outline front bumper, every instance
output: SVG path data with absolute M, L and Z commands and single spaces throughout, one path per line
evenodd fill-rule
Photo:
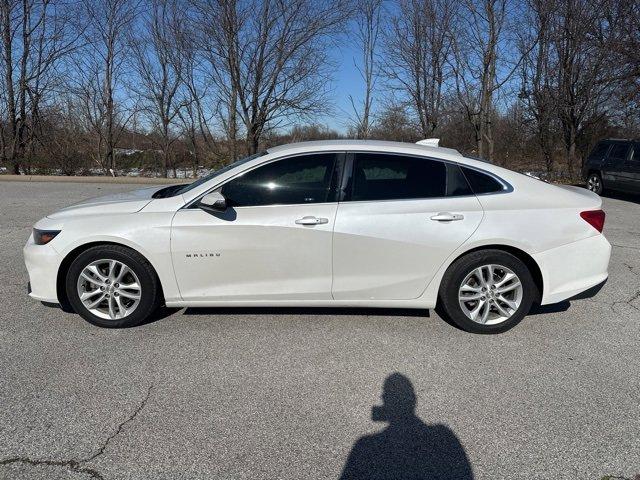
M 608 266 L 612 247 L 603 235 L 596 235 L 585 239 L 532 255 L 542 273 L 544 289 L 541 302 L 542 305 L 555 303 L 572 298 L 606 281 L 608 277 Z
M 57 275 L 62 259 L 60 255 L 50 244 L 44 245 L 36 245 L 33 241 L 33 236 L 31 235 L 23 250 L 24 258 L 29 277 L 29 296 L 40 301 L 50 303 L 58 303 L 57 290 Z

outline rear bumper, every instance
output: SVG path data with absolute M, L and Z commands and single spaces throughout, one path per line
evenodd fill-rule
M 61 262 L 61 258 L 57 251 L 49 245 L 34 245 L 32 235 L 27 242 L 23 250 L 26 268 L 29 276 L 28 293 L 30 297 L 43 302 L 54 303 L 58 303 L 57 292 L 57 273 Z
M 591 237 L 533 255 L 542 273 L 544 289 L 541 301 L 542 305 L 555 303 L 572 298 L 604 283 L 608 277 L 608 266 L 612 247 L 603 235 L 596 235 Z
M 569 298 L 568 300 L 575 300 L 586 299 L 591 298 L 597 295 L 607 282 L 608 278 L 600 283 L 574 296 Z

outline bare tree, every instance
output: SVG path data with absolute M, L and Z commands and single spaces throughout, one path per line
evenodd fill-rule
M 520 96 L 532 121 L 535 134 L 548 173 L 553 173 L 554 159 L 553 155 L 554 147 L 555 119 L 557 119 L 556 96 L 556 80 L 557 57 L 554 47 L 554 16 L 557 6 L 555 0 L 528 0 L 527 24 L 530 28 L 523 34 L 519 47 L 524 59 L 521 66 L 522 84 Z
M 39 114 L 42 102 L 51 99 L 46 97 L 52 93 L 56 76 L 56 67 L 60 60 L 73 49 L 76 38 L 69 35 L 64 26 L 71 8 L 63 2 L 55 2 L 51 0 L 0 0 L 0 28 L 2 32 L 1 54 L 0 61 L 3 73 L 1 83 L 4 100 L 6 104 L 5 113 L 8 131 L 1 130 L 2 137 L 3 155 L 12 166 L 15 174 L 20 172 L 20 166 L 24 163 L 27 149 L 31 147 L 36 138 Z
M 606 18 L 608 22 L 617 24 L 618 28 L 612 32 L 613 37 L 610 46 L 612 51 L 617 57 L 618 65 L 622 67 L 625 83 L 629 92 L 626 98 L 640 104 L 640 2 L 629 0 L 622 1 L 614 0 L 607 0 L 606 5 Z
M 596 122 L 605 114 L 603 107 L 614 92 L 616 84 L 620 79 L 614 63 L 610 62 L 611 56 L 610 49 L 620 18 L 616 17 L 605 20 L 606 11 L 602 3 L 596 0 L 562 0 L 555 16 L 555 29 L 554 44 L 558 58 L 557 73 L 557 81 L 558 89 L 556 99 L 569 172 L 573 173 L 577 159 L 577 147 L 578 141 L 586 127 L 591 123 Z
M 41 151 L 46 160 L 46 165 L 54 168 L 65 175 L 75 175 L 85 165 L 82 144 L 83 133 L 81 123 L 75 121 L 79 114 L 78 105 L 74 103 L 73 96 L 65 95 L 59 98 L 59 103 L 52 108 L 44 109 L 41 116 L 41 132 L 39 136 L 39 144 L 41 144 Z
M 357 106 L 353 96 L 349 97 L 356 119 L 355 123 L 356 137 L 361 138 L 369 138 L 370 134 L 373 98 L 377 74 L 376 56 L 381 27 L 381 18 L 383 7 L 383 0 L 357 0 L 355 8 L 355 36 L 362 53 L 361 64 L 354 63 L 364 82 L 365 88 L 361 106 Z
M 123 66 L 128 52 L 127 34 L 132 27 L 138 11 L 139 0 L 83 0 L 83 10 L 86 23 L 80 25 L 86 45 L 77 59 L 76 87 L 82 99 L 87 126 L 92 130 L 95 136 L 95 160 L 105 169 L 111 169 L 114 175 L 116 168 L 115 157 L 115 147 L 129 116 L 123 113 L 116 104 L 116 92 L 122 85 Z
M 261 137 L 267 126 L 282 126 L 297 118 L 308 116 L 327 110 L 327 84 L 329 80 L 327 42 L 344 20 L 345 11 L 340 2 L 320 0 L 203 0 L 198 3 L 204 24 L 201 30 L 208 46 L 208 55 L 211 60 L 209 72 L 228 115 L 227 130 L 235 134 L 235 120 L 239 117 L 244 127 L 248 153 L 254 153 L 258 150 Z
M 448 76 L 447 69 L 452 51 L 451 32 L 454 15 L 453 3 L 446 0 L 400 0 L 398 13 L 392 18 L 391 25 L 385 39 L 385 56 L 384 73 L 391 82 L 392 88 L 399 90 L 408 99 L 408 103 L 417 118 L 421 134 L 425 138 L 431 136 L 438 126 L 441 112 L 444 86 Z
M 175 0 L 148 0 L 144 5 L 146 13 L 140 23 L 140 34 L 131 36 L 130 40 L 132 56 L 130 66 L 137 74 L 132 83 L 131 88 L 142 100 L 142 107 L 154 131 L 158 137 L 157 143 L 162 155 L 163 173 L 166 178 L 170 166 L 176 176 L 175 164 L 171 160 L 171 149 L 178 136 L 175 128 L 175 121 L 184 105 L 184 100 L 178 91 L 182 85 L 182 57 L 179 48 L 180 23 L 181 13 Z
M 494 155 L 493 119 L 495 112 L 494 98 L 496 93 L 505 83 L 511 79 L 522 58 L 513 51 L 513 45 L 507 41 L 508 23 L 510 18 L 517 16 L 517 12 L 509 12 L 507 8 L 514 5 L 506 0 L 464 0 L 456 24 L 455 37 L 455 58 L 454 65 L 457 96 L 475 133 L 478 156 L 492 160 Z
M 194 8 L 192 38 L 185 40 L 185 44 L 191 43 L 195 48 L 196 54 L 191 56 L 192 74 L 189 84 L 191 96 L 198 110 L 201 132 L 207 143 L 211 143 L 214 137 L 211 130 L 211 123 L 217 123 L 224 133 L 231 160 L 239 156 L 238 136 L 239 132 L 237 86 L 231 79 L 232 67 L 238 60 L 234 58 L 234 51 L 239 44 L 238 34 L 247 19 L 239 16 L 241 9 L 248 8 L 237 0 L 190 0 Z M 214 101 L 205 106 L 204 101 L 205 96 L 215 97 Z M 209 91 L 209 95 L 204 95 L 197 92 Z M 200 75 L 194 74 L 197 67 Z

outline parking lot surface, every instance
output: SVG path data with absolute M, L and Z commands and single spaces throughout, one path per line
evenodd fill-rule
M 480 479 L 600 479 L 607 475 L 631 478 L 640 472 L 640 198 L 626 197 L 605 198 L 606 234 L 613 247 L 609 281 L 595 298 L 543 308 L 509 332 L 495 336 L 471 335 L 451 327 L 432 312 L 290 309 L 190 309 L 167 313 L 152 323 L 134 329 L 108 330 L 92 326 L 76 316 L 43 305 L 26 297 L 27 278 L 21 251 L 33 223 L 49 212 L 88 197 L 134 189 L 131 185 L 0 183 L 0 479 L 336 479 L 353 473 L 385 478 L 437 478 L 445 471 L 456 472 L 441 478 Z M 400 404 L 416 393 L 416 417 L 396 417 L 391 429 L 377 436 L 388 424 L 372 420 L 372 406 L 380 405 L 384 384 Z M 385 417 L 376 410 L 374 420 Z

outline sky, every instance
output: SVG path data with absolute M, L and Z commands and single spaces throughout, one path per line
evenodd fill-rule
M 362 53 L 353 41 L 344 42 L 339 46 L 334 47 L 330 55 L 336 63 L 337 68 L 333 78 L 332 91 L 330 98 L 334 101 L 333 114 L 325 115 L 318 121 L 330 128 L 344 133 L 348 129 L 349 121 L 353 116 L 353 109 L 348 95 L 352 95 L 356 102 L 361 102 L 363 95 L 364 83 L 360 73 L 354 64 L 354 61 L 360 64 L 359 59 Z

